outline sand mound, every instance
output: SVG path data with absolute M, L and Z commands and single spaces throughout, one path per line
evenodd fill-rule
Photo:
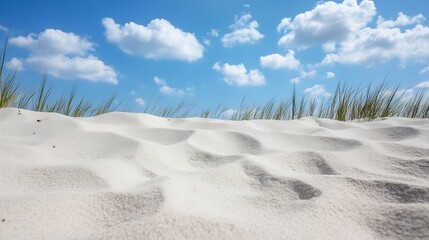
M 90 118 L 72 118 L 52 113 L 42 113 L 12 109 L 0 109 L 0 239 L 429 239 L 429 120 L 396 118 L 380 119 L 368 122 L 339 122 L 331 120 L 307 118 L 291 121 L 247 121 L 239 122 L 204 119 L 166 119 L 144 114 L 112 113 Z

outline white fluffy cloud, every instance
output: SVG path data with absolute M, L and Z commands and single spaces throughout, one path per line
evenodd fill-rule
M 284 30 L 285 32 L 286 33 L 288 29 L 292 26 L 291 19 L 292 18 L 285 17 L 287 18 L 283 18 L 280 23 L 277 27 L 277 32 L 280 32 Z
M 232 47 L 236 45 L 243 44 L 252 44 L 256 42 L 264 37 L 264 35 L 260 33 L 257 29 L 259 25 L 257 21 L 251 21 L 253 17 L 249 14 L 243 14 L 240 18 L 236 19 L 234 24 L 230 25 L 232 32 L 224 35 L 221 40 L 224 47 Z
M 144 105 L 145 103 L 144 99 L 140 98 L 136 98 L 135 101 L 135 103 L 139 105 L 140 106 Z
M 159 90 L 162 93 L 166 95 L 169 95 L 182 96 L 186 94 L 193 95 L 193 90 L 195 90 L 191 87 L 184 89 L 173 88 L 169 86 L 165 80 L 161 79 L 158 77 L 154 77 L 154 82 L 160 87 Z
M 94 51 L 94 44 L 85 38 L 83 38 L 73 33 L 67 33 L 60 30 L 54 29 L 47 29 L 39 34 L 29 34 L 27 37 L 21 36 L 10 39 L 10 43 L 16 46 L 29 49 L 32 53 L 40 55 L 57 55 L 59 54 L 64 55 L 69 54 L 81 56 L 86 55 L 90 51 Z
M 252 69 L 248 72 L 244 65 L 245 64 L 232 65 L 225 63 L 216 62 L 213 66 L 212 69 L 219 72 L 223 74 L 224 78 L 223 79 L 226 83 L 230 85 L 245 86 L 256 86 L 265 85 L 266 80 L 264 75 L 260 71 L 256 69 Z
M 22 60 L 15 57 L 13 58 L 6 63 L 6 67 L 13 70 L 20 71 L 25 69 L 23 65 L 24 65 L 23 61 Z
M 56 78 L 60 78 L 73 79 L 73 78 L 84 79 L 95 82 L 100 81 L 109 82 L 107 83 L 117 84 L 117 76 L 114 70 L 110 66 L 106 66 L 103 62 L 96 57 L 90 55 L 86 57 L 82 57 L 78 56 L 74 57 L 69 57 L 64 55 L 60 55 L 44 56 L 35 55 L 29 57 L 25 59 L 25 65 L 29 65 L 38 69 L 42 69 L 46 67 L 48 73 Z
M 429 66 L 426 67 L 420 70 L 421 75 L 422 74 L 428 72 L 429 72 Z
M 31 34 L 27 36 L 21 36 L 10 39 L 10 44 L 16 46 L 30 50 L 30 55 L 25 59 L 12 58 L 8 63 L 9 67 L 32 68 L 41 71 L 46 71 L 48 74 L 57 78 L 68 79 L 81 79 L 96 82 L 105 82 L 113 84 L 118 84 L 117 74 L 113 68 L 107 65 L 96 57 L 89 53 L 94 51 L 94 44 L 88 40 L 73 33 L 67 33 L 60 30 L 52 29 L 48 29 L 38 34 Z
M 278 44 L 287 48 L 296 47 L 300 47 L 304 48 L 314 44 L 319 44 L 326 45 L 326 48 L 332 48 L 333 44 L 346 40 L 356 31 L 360 30 L 370 22 L 376 13 L 376 9 L 373 1 L 367 0 L 362 0 L 359 5 L 356 0 L 345 0 L 341 3 L 336 3 L 332 1 L 324 2 L 320 3 L 313 9 L 304 13 L 298 14 L 293 20 L 290 18 L 284 18 L 278 26 L 277 31 L 284 31 L 284 36 L 279 40 Z
M 302 79 L 311 78 L 313 78 L 316 74 L 317 73 L 316 70 L 305 71 L 301 70 L 300 73 L 299 77 L 297 77 L 290 79 L 290 82 L 294 84 L 296 84 L 300 83 Z
M 328 71 L 326 74 L 326 78 L 328 79 L 333 78 L 335 77 L 335 73 L 333 72 Z
M 142 56 L 149 59 L 167 59 L 182 60 L 192 62 L 202 58 L 203 56 L 204 48 L 192 33 L 185 32 L 180 29 L 173 26 L 169 21 L 162 19 L 154 19 L 146 26 L 140 25 L 133 22 L 126 23 L 122 26 L 118 24 L 111 18 L 103 18 L 102 23 L 105 28 L 105 34 L 108 40 L 109 41 L 118 45 L 121 50 L 128 54 Z
M 300 66 L 300 61 L 295 58 L 295 53 L 293 50 L 289 50 L 287 54 L 286 55 L 274 54 L 269 55 L 260 57 L 260 62 L 261 66 L 268 68 L 277 69 L 287 69 L 294 70 L 299 68 Z
M 327 92 L 326 91 L 324 86 L 322 85 L 314 85 L 314 86 L 310 88 L 306 88 L 304 91 L 304 93 L 312 97 L 312 98 L 329 97 L 331 96 L 331 93 Z
M 429 80 L 425 80 L 427 81 L 420 82 L 420 83 L 415 86 L 418 88 L 429 88 Z
M 293 18 L 284 18 L 276 29 L 284 34 L 277 43 L 281 46 L 288 48 L 295 48 L 302 49 L 314 45 L 320 45 L 327 54 L 322 61 L 322 64 L 331 64 L 335 63 L 348 64 L 363 64 L 370 65 L 376 62 L 397 59 L 404 65 L 409 61 L 420 60 L 429 57 L 429 28 L 421 24 L 425 19 L 423 15 L 408 16 L 401 12 L 392 20 L 387 20 L 379 15 L 375 25 L 373 20 L 376 16 L 376 9 L 375 2 L 370 0 L 345 0 L 339 3 L 331 1 L 321 2 L 311 10 L 297 15 Z
M 392 59 L 399 59 L 403 64 L 410 60 L 418 60 L 429 56 L 429 28 L 421 25 L 416 25 L 415 27 L 407 29 L 404 31 L 399 28 L 387 28 L 383 27 L 375 28 L 365 28 L 356 33 L 355 37 L 341 43 L 339 49 L 327 55 L 322 62 L 324 64 L 338 63 L 349 64 L 370 64 L 378 60 L 385 61 Z

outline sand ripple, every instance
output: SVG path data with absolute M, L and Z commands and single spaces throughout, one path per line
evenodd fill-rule
M 429 239 L 429 120 L 394 118 L 380 119 L 369 122 L 339 122 L 331 120 L 306 118 L 292 121 L 246 121 L 240 122 L 200 119 L 165 119 L 143 114 L 112 113 L 90 118 L 72 118 L 50 113 L 39 113 L 14 109 L 0 109 L 0 239 L 324 239 Z

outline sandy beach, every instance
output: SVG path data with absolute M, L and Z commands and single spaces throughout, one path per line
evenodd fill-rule
M 377 119 L 372 121 L 341 122 L 333 120 L 310 118 L 286 121 L 263 120 L 233 121 L 193 118 L 170 119 L 135 113 L 110 113 L 88 118 L 73 118 L 54 113 L 45 113 L 6 108 L 0 110 L 0 239 L 420 239 L 429 239 L 429 120 L 400 118 Z

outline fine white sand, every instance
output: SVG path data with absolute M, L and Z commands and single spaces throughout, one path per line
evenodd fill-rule
M 230 121 L 193 118 L 189 119 L 167 119 L 144 114 L 126 113 L 112 113 L 90 118 L 72 118 L 53 113 L 41 113 L 9 108 L 0 110 L 0 239 L 324 239 L 429 239 L 429 120 L 396 118 L 383 119 L 366 122 L 340 122 L 332 120 L 307 118 L 290 121 Z

